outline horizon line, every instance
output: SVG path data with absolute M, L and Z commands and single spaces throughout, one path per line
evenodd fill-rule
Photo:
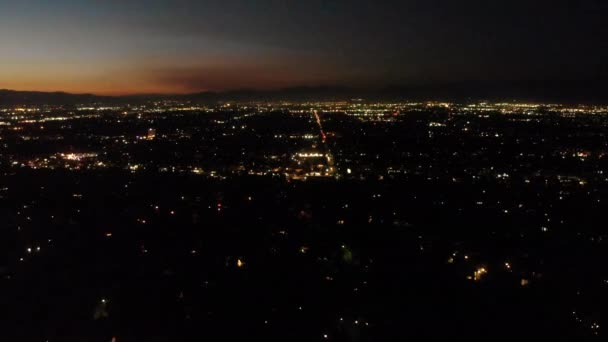
M 575 84 L 579 85 L 583 83 L 590 85 L 592 89 L 596 86 L 605 84 L 606 80 L 600 78 L 598 79 L 581 79 L 575 80 L 571 79 L 553 80 L 503 80 L 499 81 L 489 80 L 466 80 L 435 83 L 401 84 L 390 84 L 370 86 L 335 84 L 324 84 L 308 85 L 304 84 L 281 87 L 266 88 L 244 87 L 240 87 L 212 90 L 214 89 L 204 89 L 189 91 L 165 92 L 122 92 L 118 91 L 114 92 L 98 92 L 92 91 L 74 92 L 66 90 L 47 90 L 4 88 L 0 88 L 0 91 L 21 92 L 56 94 L 63 94 L 81 96 L 114 97 L 115 98 L 135 96 L 177 96 L 201 94 L 223 94 L 248 91 L 250 92 L 269 93 L 288 90 L 307 89 L 338 89 L 343 90 L 371 92 L 378 91 L 386 91 L 398 89 L 423 90 L 428 90 L 446 88 L 467 85 L 508 87 L 537 86 L 541 85 L 546 86 L 551 85 L 554 91 L 556 85 L 561 85 L 565 89 L 567 85 L 571 86 Z M 521 96 L 527 96 L 524 94 L 518 94 Z

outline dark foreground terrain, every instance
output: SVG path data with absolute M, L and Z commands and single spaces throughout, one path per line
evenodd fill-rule
M 608 318 L 608 254 L 605 215 L 608 203 L 606 114 L 563 109 L 459 107 L 429 104 L 416 107 L 356 106 L 319 109 L 319 123 L 309 107 L 195 111 L 177 114 L 166 110 L 118 110 L 99 116 L 98 110 L 81 117 L 54 108 L 45 114 L 7 111 L 1 131 L 0 226 L 0 337 L 6 341 L 209 341 L 243 339 L 287 341 L 389 341 L 419 336 L 601 337 Z M 313 152 L 324 155 L 312 163 L 307 160 Z

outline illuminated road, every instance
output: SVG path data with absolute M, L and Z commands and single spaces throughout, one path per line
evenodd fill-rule
M 326 155 L 328 167 L 327 174 L 330 176 L 334 174 L 335 170 L 333 157 L 330 150 L 326 143 L 327 139 L 327 136 L 323 128 L 322 122 L 317 110 L 313 110 L 313 115 L 318 125 L 321 137 L 321 141 L 323 145 L 323 147 L 326 151 Z
M 326 141 L 326 135 L 323 129 L 321 120 L 319 114 L 318 116 L 318 112 L 315 110 L 313 110 L 313 114 L 319 127 L 320 133 L 322 138 L 322 142 L 325 143 Z

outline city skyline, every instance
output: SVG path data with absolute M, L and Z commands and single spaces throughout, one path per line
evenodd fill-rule
M 602 339 L 608 323 L 608 251 L 608 231 L 604 222 L 608 206 L 608 0 L 599 0 L 29 0 L 0 0 L 0 296 L 4 341 L 289 341 L 348 342 L 403 341 L 418 337 L 508 337 L 543 336 L 575 340 Z

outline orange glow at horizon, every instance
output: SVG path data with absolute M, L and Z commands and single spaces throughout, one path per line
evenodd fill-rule
M 126 75 L 84 78 L 60 77 L 41 75 L 37 77 L 3 77 L 0 72 L 0 89 L 7 89 L 19 91 L 64 92 L 78 94 L 90 94 L 112 96 L 143 94 L 183 94 L 208 91 L 223 91 L 237 89 L 275 89 L 293 86 L 314 86 L 333 81 L 321 79 L 317 80 L 296 75 L 278 75 L 270 72 L 258 74 L 251 73 L 243 75 L 242 80 L 238 77 L 239 71 L 229 72 L 224 75 L 221 70 L 210 75 L 207 79 L 196 74 L 188 75 L 180 74 L 165 76 L 169 79 L 165 81 L 139 75 L 125 76 Z M 199 76 L 203 81 L 198 81 Z M 175 76 L 175 80 L 170 78 Z
M 78 94 L 91 94 L 109 96 L 118 96 L 140 94 L 176 94 L 187 93 L 195 91 L 205 91 L 209 89 L 188 89 L 176 84 L 161 84 L 140 79 L 127 77 L 103 78 L 77 79 L 69 77 L 62 79 L 53 76 L 39 75 L 39 77 L 30 76 L 28 77 L 18 77 L 10 79 L 4 78 L 0 84 L 0 88 L 21 91 L 60 92 L 64 92 Z
M 41 63 L 20 63 L 12 62 L 0 67 L 0 89 L 8 89 L 22 91 L 65 92 L 78 94 L 115 95 L 152 94 L 179 94 L 209 91 L 222 91 L 236 89 L 274 89 L 295 86 L 311 86 L 332 83 L 348 79 L 330 71 L 327 67 L 310 60 L 296 68 L 286 65 L 284 60 L 269 59 L 261 63 L 257 61 L 238 61 L 227 59 L 223 61 L 207 60 L 203 63 L 187 60 L 176 62 L 143 58 L 141 62 L 137 60 L 125 60 L 113 65 L 109 60 L 100 64 L 72 63 L 47 64 Z

